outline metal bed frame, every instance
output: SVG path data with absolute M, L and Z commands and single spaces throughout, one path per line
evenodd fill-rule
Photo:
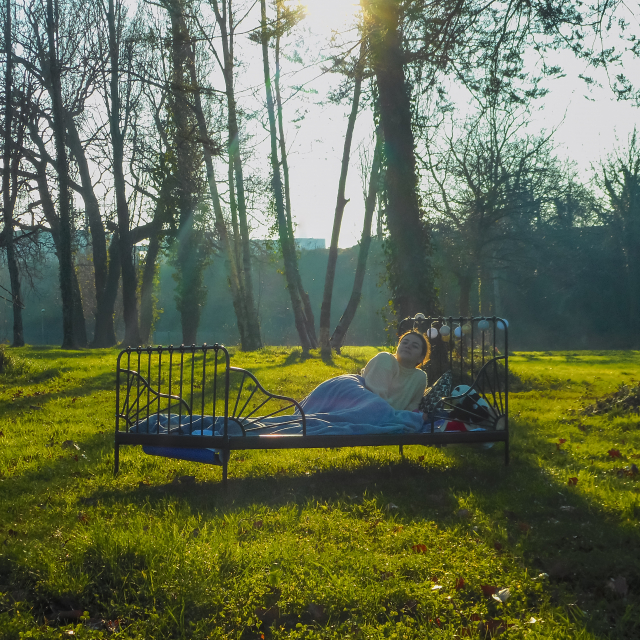
M 170 457 L 194 460 L 194 452 L 216 450 L 221 454 L 214 463 L 222 465 L 223 484 L 227 481 L 229 457 L 231 450 L 315 448 L 398 445 L 402 454 L 404 445 L 435 445 L 504 442 L 505 464 L 509 463 L 508 376 L 508 332 L 506 320 L 495 317 L 428 317 L 418 314 L 399 323 L 398 334 L 414 328 L 428 333 L 432 355 L 427 367 L 431 381 L 449 369 L 453 374 L 453 385 L 467 384 L 471 388 L 456 397 L 441 398 L 436 408 L 445 410 L 460 406 L 466 396 L 476 392 L 491 408 L 491 420 L 483 422 L 484 431 L 454 432 L 435 431 L 435 416 L 429 430 L 422 433 L 375 435 L 307 435 L 305 412 L 294 398 L 268 392 L 251 372 L 231 365 L 228 351 L 222 344 L 125 348 L 118 356 L 116 374 L 115 474 L 119 471 L 121 445 L 138 445 L 170 448 L 174 452 Z M 299 423 L 302 433 L 294 435 L 260 435 L 261 419 L 280 415 L 283 425 Z M 204 435 L 201 416 L 209 416 L 223 425 L 222 436 Z M 154 417 L 157 423 L 163 417 L 168 423 L 166 434 L 151 432 L 149 426 Z M 450 338 L 446 343 L 440 330 L 448 326 Z M 482 332 L 476 326 L 483 321 L 491 326 Z

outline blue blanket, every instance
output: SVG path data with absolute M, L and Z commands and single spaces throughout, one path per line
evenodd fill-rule
M 394 409 L 390 404 L 366 388 L 362 377 L 358 375 L 343 375 L 328 380 L 320 384 L 300 403 L 305 413 L 307 435 L 349 435 L 415 433 L 424 430 L 422 413 Z M 223 418 L 218 417 L 215 421 L 211 416 L 169 416 L 163 414 L 151 416 L 133 426 L 130 430 L 140 433 L 183 433 L 195 435 L 223 435 Z M 302 424 L 294 415 L 244 420 L 243 425 L 250 429 L 247 435 L 297 435 L 302 433 Z M 242 436 L 242 429 L 232 420 L 228 421 L 228 432 L 230 436 Z

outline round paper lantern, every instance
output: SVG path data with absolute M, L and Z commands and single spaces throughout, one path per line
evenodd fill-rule
M 489 329 L 490 328 L 490 324 L 488 320 L 484 319 L 478 322 L 478 329 L 481 331 L 485 331 Z
M 454 336 L 460 338 L 462 335 L 462 328 L 459 326 L 455 328 L 454 332 Z
M 450 327 L 446 325 L 443 325 L 440 329 L 440 333 L 442 337 L 451 335 L 450 334 Z
M 471 333 L 472 328 L 470 324 L 469 323 L 465 323 L 467 324 L 462 325 L 461 329 L 463 335 L 467 335 Z
M 430 339 L 435 339 L 438 335 L 438 330 L 435 328 L 432 327 L 426 331 L 427 335 Z
M 425 318 L 424 314 L 420 313 L 416 313 L 414 317 L 414 320 L 424 320 Z
M 498 320 L 496 324 L 497 328 L 500 330 L 506 330 L 504 329 L 510 325 L 506 319 L 504 320 Z

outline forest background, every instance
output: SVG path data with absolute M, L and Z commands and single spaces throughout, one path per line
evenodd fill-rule
M 588 8 L 565 0 L 551 10 L 547 4 L 367 0 L 346 12 L 329 39 L 320 46 L 308 23 L 314 3 L 168 0 L 136 3 L 54 0 L 38 3 L 6 0 L 3 7 L 2 112 L 3 296 L 0 329 L 11 344 L 60 342 L 67 347 L 218 341 L 255 349 L 266 343 L 340 349 L 343 344 L 381 344 L 393 319 L 415 313 L 499 315 L 511 320 L 515 348 L 625 348 L 638 346 L 640 314 L 640 144 L 634 131 L 587 170 L 558 153 L 555 130 L 534 125 L 551 80 L 566 76 L 557 58 L 580 60 L 583 83 L 636 106 L 638 94 L 631 80 L 637 49 L 638 18 L 616 2 Z M 319 189 L 334 191 L 335 209 L 329 249 L 297 249 L 297 226 L 307 230 Z M 301 153 L 313 154 L 313 137 L 334 137 L 342 151 L 336 183 L 328 185 L 319 171 L 303 176 L 294 169 Z M 358 199 L 364 204 L 359 244 L 340 249 L 341 226 Z M 318 107 L 333 115 L 309 137 Z

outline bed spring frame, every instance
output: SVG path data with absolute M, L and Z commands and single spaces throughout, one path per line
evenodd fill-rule
M 429 380 L 434 381 L 447 370 L 453 371 L 453 387 L 464 384 L 471 387 L 461 395 L 441 399 L 436 409 L 457 409 L 460 420 L 467 421 L 460 406 L 465 397 L 475 393 L 490 407 L 491 417 L 482 422 L 483 431 L 441 432 L 435 429 L 435 417 L 426 432 L 380 435 L 307 435 L 305 412 L 294 398 L 268 392 L 251 372 L 230 365 L 229 353 L 222 344 L 125 348 L 118 356 L 116 374 L 115 474 L 119 471 L 120 445 L 137 445 L 172 448 L 176 453 L 173 457 L 194 460 L 188 452 L 217 450 L 220 454 L 215 463 L 221 465 L 223 484 L 227 481 L 229 455 L 232 450 L 314 448 L 398 445 L 402 454 L 404 445 L 436 445 L 504 442 L 505 464 L 509 462 L 508 391 L 508 339 L 506 322 L 496 317 L 425 317 L 420 315 L 399 322 L 398 334 L 415 327 L 429 335 L 431 358 L 427 366 Z M 281 416 L 281 426 L 295 423 L 301 427 L 301 433 L 294 435 L 260 435 L 261 418 Z M 223 425 L 222 436 L 204 435 L 201 416 L 210 416 L 218 426 Z M 154 418 L 157 422 L 170 415 L 175 416 L 165 433 L 152 432 L 149 427 Z M 450 338 L 445 343 L 439 330 L 448 326 Z M 468 422 L 478 421 L 471 410 Z M 478 330 L 478 323 L 483 322 L 486 330 Z

